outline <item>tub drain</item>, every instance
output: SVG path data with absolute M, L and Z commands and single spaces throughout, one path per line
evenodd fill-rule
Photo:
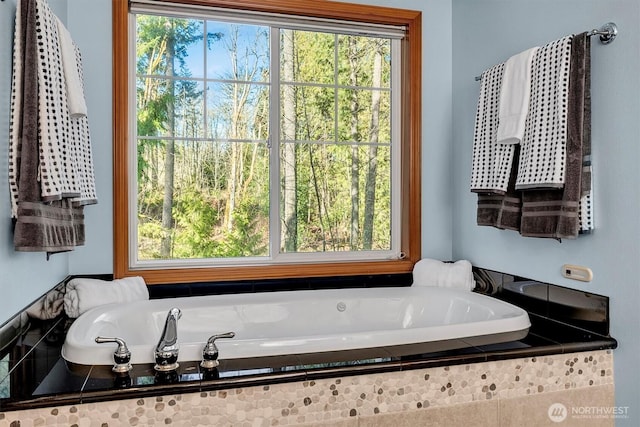
M 345 303 L 343 302 L 338 302 L 336 307 L 339 312 L 341 312 L 345 311 L 347 307 Z

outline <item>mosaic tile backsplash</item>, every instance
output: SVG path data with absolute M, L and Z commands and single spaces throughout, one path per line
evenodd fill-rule
M 362 417 L 373 417 L 464 404 L 539 395 L 550 393 L 614 385 L 612 350 L 602 350 L 515 359 L 393 372 L 351 376 L 195 393 L 113 401 L 0 413 L 0 426 L 121 426 L 173 425 L 178 426 L 252 426 L 337 425 Z

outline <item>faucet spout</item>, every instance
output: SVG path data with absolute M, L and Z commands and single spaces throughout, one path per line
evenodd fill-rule
M 154 369 L 158 371 L 172 371 L 178 368 L 178 364 L 177 361 L 179 348 L 177 342 L 177 322 L 181 315 L 180 309 L 176 308 L 172 308 L 168 312 L 163 331 L 159 341 L 155 349 L 155 359 L 156 363 Z

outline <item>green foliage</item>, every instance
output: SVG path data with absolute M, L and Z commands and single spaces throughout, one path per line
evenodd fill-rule
M 230 232 L 222 229 L 223 212 L 215 207 L 220 205 L 220 201 L 205 193 L 194 188 L 190 188 L 178 194 L 175 200 L 173 214 L 175 221 L 173 232 L 173 243 L 171 257 L 176 259 L 241 257 L 248 256 L 264 256 L 268 254 L 268 238 L 262 230 L 265 223 L 268 223 L 268 213 L 260 205 L 243 204 L 234 212 L 235 226 Z M 159 219 L 146 216 L 139 216 L 138 230 L 140 245 L 140 259 L 155 259 L 160 258 L 158 247 L 163 235 L 163 229 Z

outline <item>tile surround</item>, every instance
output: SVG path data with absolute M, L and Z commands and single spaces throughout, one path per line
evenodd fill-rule
M 290 426 L 294 425 L 359 426 L 411 426 L 431 419 L 437 425 L 546 425 L 549 405 L 556 402 L 572 405 L 612 407 L 613 403 L 613 355 L 611 350 L 596 351 L 447 366 L 406 371 L 350 376 L 212 391 L 83 404 L 0 413 L 0 427 L 51 425 L 93 426 L 132 426 L 163 425 L 186 426 Z M 572 417 L 567 425 L 613 425 L 613 418 L 593 420 Z

